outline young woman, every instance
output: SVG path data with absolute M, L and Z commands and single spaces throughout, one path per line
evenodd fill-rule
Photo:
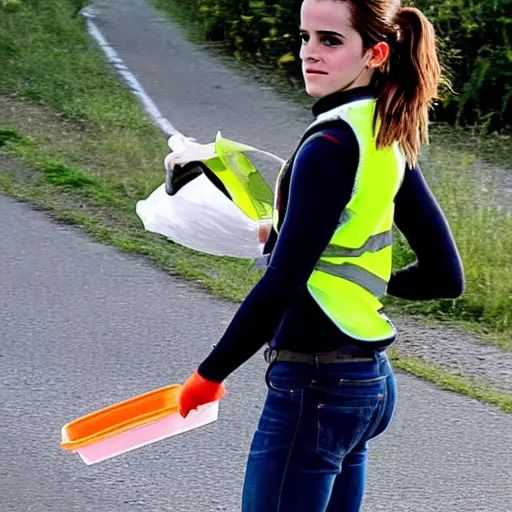
M 242 512 L 354 512 L 360 510 L 364 490 L 367 442 L 387 429 L 395 406 L 395 380 L 385 350 L 396 338 L 395 327 L 384 314 L 379 300 L 385 293 L 405 299 L 420 300 L 459 297 L 464 286 L 462 265 L 447 222 L 424 180 L 417 164 L 421 143 L 428 141 L 428 107 L 436 96 L 440 74 L 433 27 L 417 8 L 403 8 L 397 0 L 305 0 L 301 7 L 302 65 L 307 93 L 318 99 L 313 108 L 314 120 L 280 174 L 276 188 L 274 229 L 267 245 L 272 254 L 265 273 L 242 304 L 219 343 L 185 383 L 181 397 L 182 416 L 202 404 L 221 398 L 225 391 L 223 380 L 268 342 L 265 358 L 270 363 L 266 376 L 268 393 L 249 455 L 243 493 Z M 391 273 L 392 231 L 393 221 L 406 238 L 417 257 L 415 263 Z

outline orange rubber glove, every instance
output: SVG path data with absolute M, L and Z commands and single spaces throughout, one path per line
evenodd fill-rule
M 195 410 L 198 406 L 221 399 L 225 394 L 226 390 L 223 382 L 217 383 L 206 379 L 199 375 L 197 370 L 184 382 L 181 392 L 179 401 L 180 413 L 185 419 L 191 410 Z

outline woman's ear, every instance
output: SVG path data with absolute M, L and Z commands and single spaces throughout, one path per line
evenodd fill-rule
M 382 41 L 374 45 L 371 49 L 370 47 L 371 57 L 368 63 L 368 67 L 373 68 L 379 68 L 383 66 L 387 61 L 389 57 L 390 53 L 390 47 L 388 43 Z

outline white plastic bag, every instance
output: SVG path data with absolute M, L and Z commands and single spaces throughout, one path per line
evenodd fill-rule
M 148 198 L 137 203 L 136 212 L 147 231 L 160 234 L 175 242 L 194 250 L 211 254 L 253 259 L 261 258 L 265 239 L 272 219 L 253 220 L 247 215 L 202 173 L 180 188 L 178 192 L 172 196 L 167 194 L 165 184 L 157 188 Z M 171 138 L 168 145 L 175 151 L 166 157 L 165 164 L 167 168 L 180 164 L 203 159 L 215 154 L 212 145 L 200 145 L 185 139 L 178 140 Z M 279 158 L 274 155 L 268 155 L 280 162 Z

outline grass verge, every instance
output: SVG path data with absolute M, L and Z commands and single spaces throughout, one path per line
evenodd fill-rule
M 0 13 L 0 156 L 0 190 L 48 209 L 58 219 L 83 227 L 99 241 L 113 245 L 124 251 L 148 256 L 164 269 L 197 283 L 219 297 L 240 302 L 261 273 L 253 269 L 249 261 L 203 255 L 145 232 L 135 213 L 136 200 L 145 197 L 163 181 L 162 157 L 167 151 L 165 138 L 150 122 L 135 99 L 117 77 L 85 32 L 83 19 L 76 17 L 76 3 L 64 0 L 49 0 L 42 4 L 15 4 L 7 14 Z M 498 261 L 486 283 L 511 283 L 502 263 Z M 453 303 L 433 307 L 422 312 L 455 317 L 460 314 Z M 477 237 L 469 251 L 479 251 L 489 240 Z M 480 313 L 490 331 L 496 331 L 498 326 L 492 323 L 492 313 L 487 317 Z M 484 298 L 487 289 L 475 287 L 474 303 Z M 490 232 L 494 229 L 494 216 L 483 216 Z M 405 261 L 411 254 L 398 246 L 398 258 Z M 499 246 L 492 246 L 485 256 L 493 257 Z M 477 283 L 481 272 L 477 268 L 474 273 Z M 489 390 L 488 401 L 497 400 Z M 459 207 L 457 202 L 451 215 L 456 215 Z M 463 157 L 454 152 L 455 161 Z M 423 377 L 433 380 L 425 371 Z M 430 162 L 436 162 L 435 153 Z M 461 219 L 461 227 L 467 220 Z

